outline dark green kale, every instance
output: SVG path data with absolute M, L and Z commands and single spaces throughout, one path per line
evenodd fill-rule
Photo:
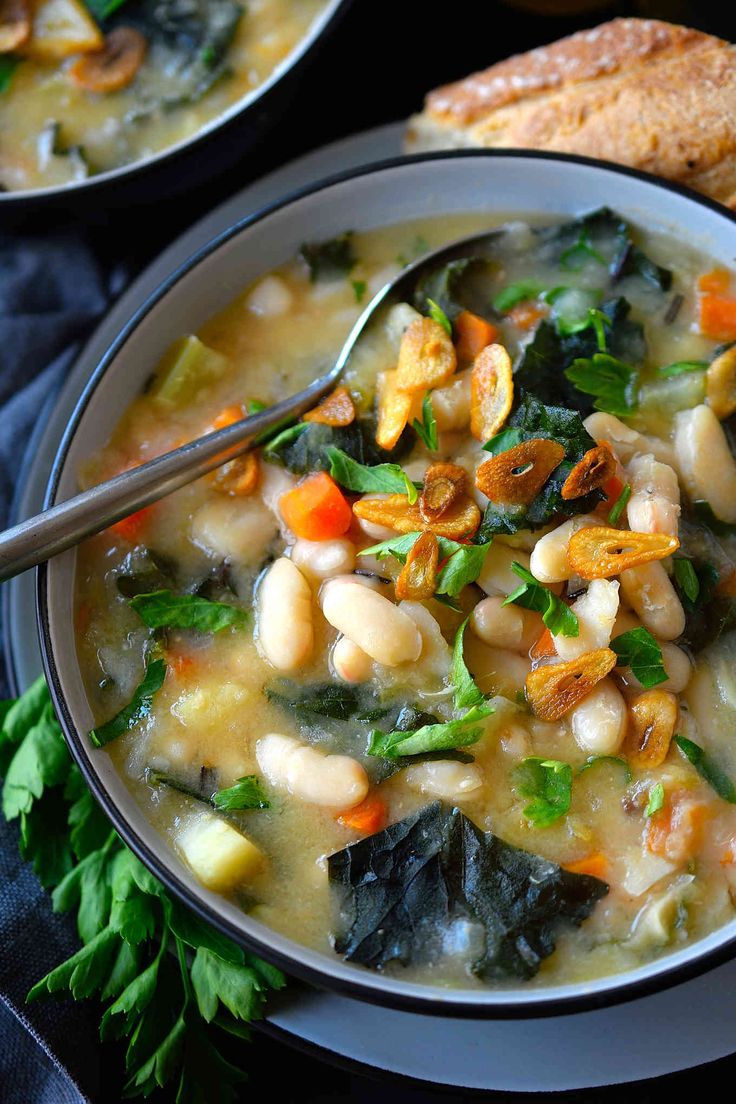
M 362 721 L 373 721 L 388 714 L 391 707 L 381 702 L 377 695 L 365 685 L 350 686 L 346 684 L 327 682 L 303 686 L 285 679 L 273 686 L 264 688 L 267 698 L 306 721 L 312 720 L 316 717 L 324 717 L 342 721 L 354 719 Z
M 347 426 L 335 427 L 313 422 L 301 422 L 284 430 L 268 444 L 263 453 L 263 458 L 269 462 L 279 464 L 298 474 L 320 471 L 329 471 L 331 467 L 330 448 L 337 448 L 357 463 L 370 466 L 398 460 L 410 445 L 411 431 L 400 439 L 399 444 L 389 453 L 376 446 L 374 437 L 375 427 L 371 418 L 360 418 Z
M 331 239 L 319 242 L 305 243 L 300 247 L 300 255 L 308 266 L 311 281 L 315 282 L 324 279 L 334 279 L 341 276 L 347 277 L 357 262 L 352 240 L 353 236 L 352 231 L 347 231 Z
M 568 271 L 575 271 L 592 259 L 607 269 L 613 283 L 628 275 L 638 275 L 663 292 L 669 290 L 672 282 L 672 272 L 655 264 L 634 242 L 629 224 L 607 207 L 601 207 L 575 220 L 540 231 L 543 259 L 550 263 L 556 263 Z
M 523 441 L 535 438 L 550 438 L 562 444 L 565 449 L 565 458 L 552 474 L 536 497 L 528 505 L 516 506 L 490 502 L 474 542 L 480 544 L 487 543 L 495 533 L 513 533 L 526 528 L 534 529 L 545 525 L 557 515 L 572 516 L 592 510 L 601 497 L 597 491 L 576 499 L 566 500 L 562 498 L 561 489 L 572 468 L 595 443 L 585 428 L 578 412 L 558 406 L 548 405 L 527 392 L 522 392 L 519 403 L 507 422 L 508 428 L 517 430 L 513 440 Z
M 591 359 L 600 352 L 595 331 L 592 327 L 566 334 L 560 333 L 555 321 L 543 320 L 537 328 L 531 340 L 524 348 L 514 374 L 516 386 L 532 391 L 544 403 L 560 403 L 585 415 L 593 411 L 593 398 L 580 390 L 564 375 L 576 359 Z M 599 311 L 608 321 L 605 331 L 609 353 L 615 358 L 633 367 L 641 366 L 646 356 L 646 344 L 642 325 L 629 319 L 631 307 L 625 298 L 619 297 L 603 302 Z
M 348 960 L 379 970 L 396 960 L 404 965 L 432 961 L 441 955 L 443 941 L 454 923 L 465 920 L 477 925 L 485 932 L 483 952 L 470 964 L 474 974 L 486 981 L 534 977 L 545 958 L 553 952 L 559 930 L 584 923 L 609 887 L 594 877 L 569 873 L 552 862 L 508 844 L 491 833 L 484 833 L 458 809 L 451 810 L 435 802 L 409 817 L 328 857 L 329 878 L 340 908 L 340 921 L 335 936 L 335 949 Z
M 128 553 L 115 573 L 115 584 L 120 594 L 129 600 L 137 595 L 169 587 L 175 583 L 176 573 L 175 566 L 171 560 L 147 548 L 140 546 Z
M 416 285 L 414 296 L 414 306 L 423 313 L 431 316 L 433 302 L 452 323 L 464 309 L 489 319 L 493 313 L 490 300 L 489 283 L 494 267 L 493 263 L 488 257 L 463 257 L 451 261 L 435 269 L 430 269 L 421 276 Z

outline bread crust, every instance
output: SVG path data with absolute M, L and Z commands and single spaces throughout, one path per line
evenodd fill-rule
M 406 144 L 411 151 L 466 146 L 525 148 L 582 154 L 628 165 L 689 185 L 736 209 L 736 48 L 721 39 L 687 28 L 652 20 L 619 19 L 499 63 L 482 72 L 428 94 L 423 113 L 410 120 Z

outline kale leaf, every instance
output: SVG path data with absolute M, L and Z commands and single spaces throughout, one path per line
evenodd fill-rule
M 330 470 L 332 464 L 330 449 L 336 447 L 357 463 L 370 466 L 393 461 L 405 453 L 408 441 L 402 439 L 391 453 L 381 450 L 374 442 L 374 425 L 371 418 L 357 419 L 348 426 L 336 427 L 314 422 L 301 422 L 283 431 L 268 444 L 263 453 L 263 458 L 269 462 L 281 465 L 296 474 Z
M 335 934 L 335 949 L 348 960 L 379 970 L 395 960 L 405 965 L 434 959 L 440 953 L 444 937 L 455 922 L 465 920 L 484 928 L 484 951 L 469 965 L 482 980 L 529 979 L 537 973 L 543 960 L 553 952 L 558 932 L 564 927 L 580 925 L 591 913 L 597 901 L 608 893 L 608 885 L 594 877 L 569 873 L 557 865 L 484 832 L 457 809 L 449 809 L 435 802 L 409 817 L 328 857 L 329 879 L 340 905 L 340 925 Z
M 486 318 L 490 317 L 489 282 L 493 264 L 487 257 L 460 257 L 424 273 L 417 282 L 414 295 L 414 306 L 424 314 L 431 315 L 432 303 L 439 307 L 452 323 L 464 309 Z
M 346 684 L 327 682 L 305 686 L 282 679 L 275 687 L 266 687 L 264 691 L 268 699 L 307 721 L 316 717 L 324 717 L 344 721 L 354 718 L 367 721 L 375 720 L 389 712 L 391 707 L 381 703 L 377 695 L 365 686 L 351 686 Z
M 329 280 L 342 276 L 346 277 L 357 263 L 357 258 L 354 251 L 352 231 L 347 231 L 331 239 L 319 242 L 305 243 L 300 247 L 300 255 L 308 266 L 311 281 L 316 282 L 323 279 Z
M 600 352 L 595 328 L 590 327 L 566 334 L 560 333 L 554 321 L 543 320 L 537 328 L 531 340 L 524 348 L 514 374 L 515 386 L 532 391 L 543 402 L 550 404 L 561 402 L 587 416 L 593 409 L 593 398 L 578 390 L 564 373 L 577 359 L 591 359 Z M 600 312 L 608 321 L 606 328 L 608 350 L 613 357 L 632 366 L 640 366 L 646 358 L 646 343 L 642 325 L 629 318 L 631 307 L 626 298 L 618 297 L 602 303 Z
M 654 263 L 633 241 L 630 225 L 609 208 L 604 206 L 570 222 L 544 229 L 540 233 L 544 260 L 570 270 L 577 270 L 591 258 L 606 267 L 613 283 L 629 275 L 638 275 L 661 291 L 667 291 L 672 285 L 672 272 Z
M 485 544 L 497 533 L 513 533 L 526 528 L 534 529 L 545 525 L 558 514 L 572 516 L 592 510 L 602 496 L 596 491 L 575 499 L 567 500 L 562 498 L 562 486 L 573 467 L 595 443 L 585 428 L 578 412 L 563 407 L 546 404 L 527 392 L 522 392 L 520 400 L 508 421 L 507 428 L 519 431 L 513 435 L 517 442 L 537 438 L 548 438 L 559 442 L 565 449 L 565 458 L 552 474 L 533 501 L 527 505 L 507 505 L 490 502 L 475 538 L 476 543 Z

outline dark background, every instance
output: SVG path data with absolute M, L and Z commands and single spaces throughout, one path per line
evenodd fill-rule
M 80 231 L 94 234 L 96 252 L 103 266 L 114 266 L 123 259 L 130 275 L 146 264 L 172 237 L 247 182 L 306 151 L 353 132 L 398 119 L 419 108 L 426 90 L 508 56 L 618 15 L 638 15 L 686 23 L 733 40 L 736 36 L 736 6 L 725 0 L 693 3 L 683 0 L 609 4 L 571 0 L 531 0 L 522 7 L 488 0 L 422 0 L 356 0 L 320 53 L 303 72 L 290 107 L 259 146 L 246 152 L 227 173 L 218 175 L 214 155 L 211 181 L 176 197 L 164 192 L 150 194 L 148 205 L 100 211 L 91 202 Z M 250 1048 L 235 1059 L 249 1068 L 251 1079 L 242 1100 L 312 1102 L 347 1099 L 425 1104 L 440 1100 L 455 1102 L 476 1099 L 479 1094 L 434 1091 L 395 1080 L 383 1079 L 381 1084 L 361 1072 L 327 1065 L 315 1057 L 292 1050 L 259 1032 Z M 682 1074 L 618 1088 L 589 1090 L 558 1096 L 566 1102 L 626 1101 L 635 1104 L 659 1104 L 679 1093 L 714 1094 L 736 1074 L 736 1057 Z M 113 1047 L 105 1047 L 102 1060 L 103 1090 L 98 1100 L 113 1104 L 119 1099 L 121 1062 Z M 50 221 L 68 221 L 69 211 L 59 210 L 39 217 L 30 229 L 41 236 Z M 486 1093 L 485 1098 L 523 1102 L 543 1100 L 542 1096 Z M 540 14 L 558 11 L 572 11 L 570 15 Z M 626 1054 L 619 1056 L 625 1076 Z M 213 1085 L 212 1104 L 217 1104 L 217 1091 Z

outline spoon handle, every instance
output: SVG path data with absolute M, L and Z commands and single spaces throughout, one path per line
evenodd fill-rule
M 0 582 L 8 579 L 62 552 L 245 452 L 256 445 L 264 432 L 307 411 L 334 385 L 336 372 L 334 368 L 302 391 L 267 409 L 153 459 L 51 507 L 0 534 Z

